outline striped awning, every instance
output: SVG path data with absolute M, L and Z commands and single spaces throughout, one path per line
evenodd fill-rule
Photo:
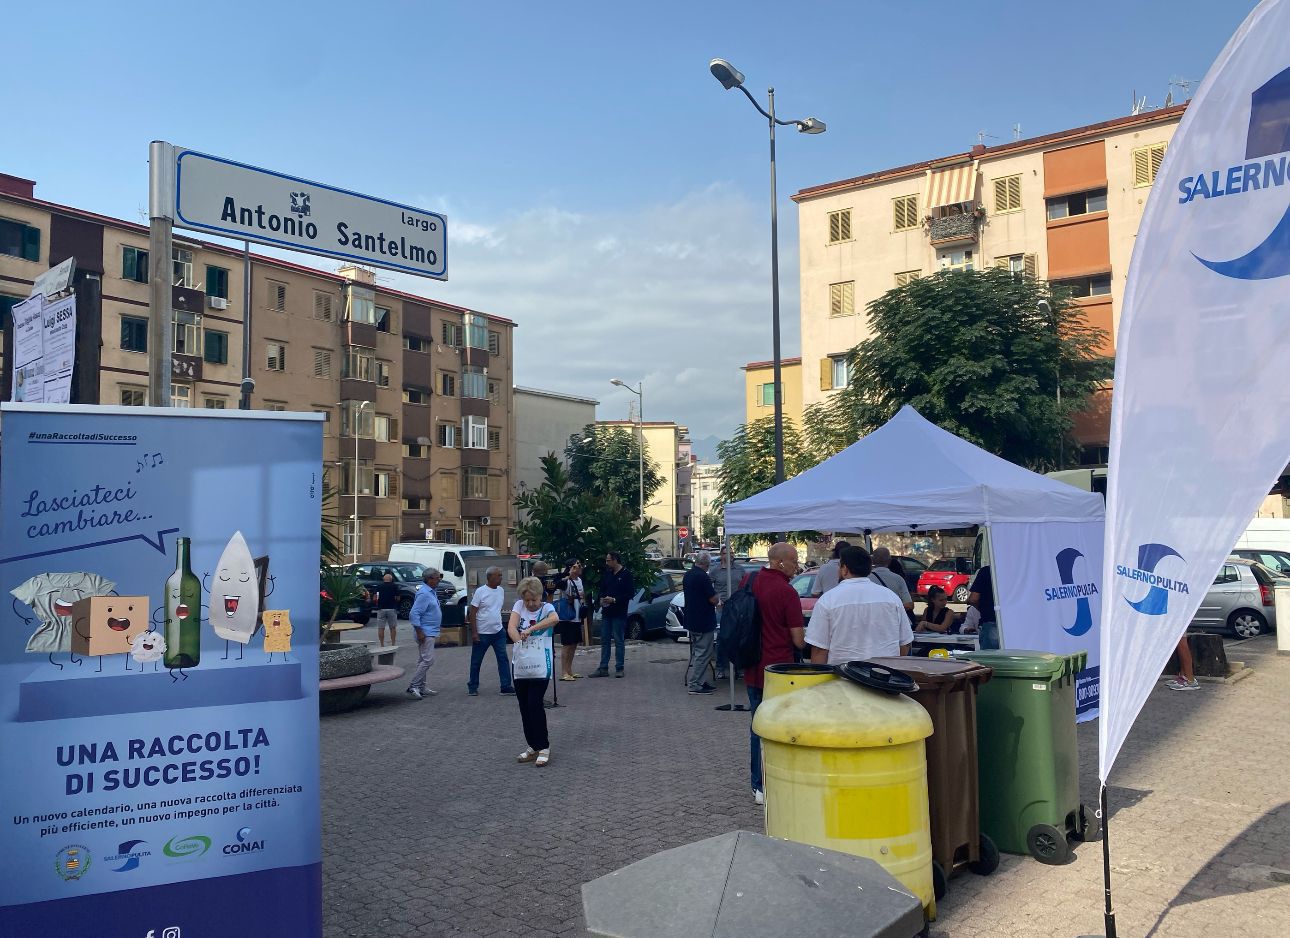
M 945 206 L 975 201 L 978 166 L 976 160 L 939 169 L 929 169 L 928 173 L 925 205 L 927 212 Z

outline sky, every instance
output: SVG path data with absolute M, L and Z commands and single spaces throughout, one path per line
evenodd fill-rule
M 783 356 L 799 352 L 798 245 L 793 193 L 805 187 L 968 149 L 984 130 L 986 144 L 1051 132 L 1129 114 L 1134 94 L 1160 106 L 1174 77 L 1198 81 L 1254 3 L 1250 0 L 1087 0 L 1079 5 L 1030 0 L 852 2 L 511 2 L 334 3 L 104 4 L 70 0 L 54 7 L 23 4 L 6 11 L 6 73 L 0 171 L 37 180 L 37 197 L 131 220 L 145 220 L 147 201 L 147 143 L 158 139 L 443 213 L 448 217 L 449 281 L 380 273 L 381 284 L 514 319 L 516 384 L 596 398 L 601 418 L 624 419 L 631 395 L 608 381 L 644 382 L 644 418 L 686 423 L 705 456 L 744 419 L 742 364 L 772 357 L 767 125 L 739 91 L 725 91 L 707 71 L 712 56 L 734 62 L 760 101 L 773 83 L 780 118 L 822 118 L 828 132 L 810 136 L 781 128 L 777 150 Z M 327 259 L 294 254 L 296 261 L 335 270 Z

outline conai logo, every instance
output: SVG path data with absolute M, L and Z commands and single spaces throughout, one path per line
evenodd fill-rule
M 1180 193 L 1179 204 L 1188 204 L 1193 201 L 1280 187 L 1286 183 L 1288 169 L 1286 151 L 1290 150 L 1290 68 L 1286 68 L 1252 93 L 1244 164 L 1184 177 L 1177 183 Z M 1221 276 L 1245 280 L 1263 280 L 1290 275 L 1290 207 L 1285 213 L 1264 241 L 1242 256 L 1226 261 L 1208 260 L 1193 254 L 1200 263 Z
M 1073 636 L 1083 635 L 1091 629 L 1093 622 L 1090 598 L 1099 594 L 1095 582 L 1076 583 L 1074 575 L 1075 561 L 1084 556 L 1078 549 L 1071 547 L 1061 550 L 1055 557 L 1061 585 L 1045 589 L 1045 599 L 1049 602 L 1074 598 L 1076 602 L 1076 613 L 1074 622 L 1068 627 L 1063 626 L 1063 630 Z
M 1133 567 L 1118 564 L 1115 569 L 1118 576 L 1147 584 L 1149 588 L 1145 596 L 1137 601 L 1125 599 L 1131 607 L 1142 614 L 1155 616 L 1167 614 L 1169 593 L 1190 594 L 1187 582 L 1158 575 L 1155 571 L 1158 564 L 1168 556 L 1184 560 L 1172 547 L 1157 543 L 1146 543 L 1139 546 L 1137 566 Z

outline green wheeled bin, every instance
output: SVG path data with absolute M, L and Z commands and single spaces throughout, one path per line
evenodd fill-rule
M 1047 864 L 1063 864 L 1070 858 L 1070 842 L 1086 840 L 1091 813 L 1079 802 L 1079 764 L 1075 717 L 1075 679 L 1086 663 L 1087 653 L 1065 655 L 1027 650 L 976 651 L 962 656 L 992 669 L 992 679 L 977 689 L 977 733 L 981 832 L 989 836 L 1001 851 L 1030 855 Z

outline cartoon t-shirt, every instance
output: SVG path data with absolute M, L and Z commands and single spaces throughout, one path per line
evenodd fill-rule
M 68 573 L 45 573 L 32 577 L 11 591 L 11 595 L 30 606 L 42 623 L 28 640 L 26 652 L 42 653 L 59 651 L 71 652 L 71 607 L 76 601 L 93 596 L 111 595 L 116 583 L 97 574 L 81 572 Z

